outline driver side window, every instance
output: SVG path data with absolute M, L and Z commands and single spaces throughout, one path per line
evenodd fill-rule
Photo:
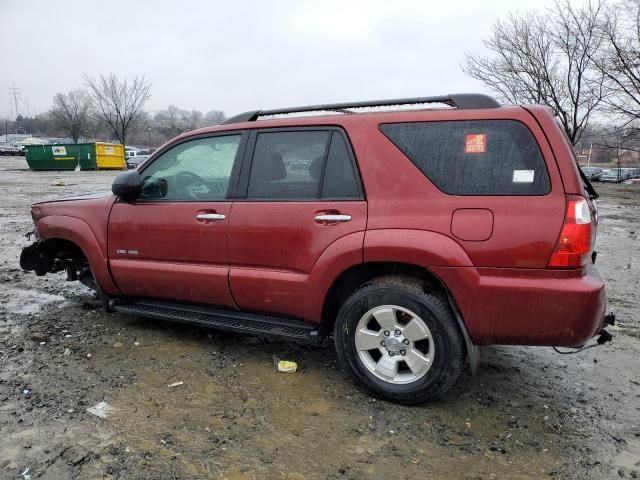
M 165 152 L 151 163 L 141 174 L 143 181 L 142 193 L 138 199 L 143 200 L 204 201 L 225 200 L 232 169 L 240 142 L 241 135 L 233 135 L 210 137 L 193 140 L 182 143 Z

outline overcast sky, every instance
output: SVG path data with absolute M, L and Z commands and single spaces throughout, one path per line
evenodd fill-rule
M 235 1 L 41 0 L 0 0 L 0 117 L 10 116 L 9 89 L 14 83 L 21 93 L 20 112 L 41 113 L 50 107 L 53 95 L 83 86 L 81 74 L 115 73 L 121 76 L 146 75 L 153 83 L 148 110 L 159 110 L 171 103 L 185 109 L 222 110 L 229 115 L 245 110 L 301 104 L 443 94 L 457 92 L 486 91 L 482 84 L 463 75 L 460 66 L 465 52 L 482 53 L 482 38 L 487 36 L 493 22 L 515 9 L 543 8 L 552 4 L 552 0 L 429 0 L 405 1 L 401 0 Z

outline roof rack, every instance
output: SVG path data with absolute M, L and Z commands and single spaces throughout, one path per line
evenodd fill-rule
M 409 105 L 433 103 L 443 103 L 459 109 L 475 109 L 496 108 L 502 106 L 493 98 L 484 94 L 474 94 L 464 93 L 462 94 L 453 94 L 441 96 L 392 99 L 373 101 L 367 101 L 327 104 L 304 106 L 280 109 L 248 111 L 234 116 L 224 121 L 223 124 L 230 124 L 244 122 L 255 121 L 260 117 L 296 113 L 319 111 L 333 111 L 343 113 L 353 113 L 348 111 L 350 109 L 402 105 Z

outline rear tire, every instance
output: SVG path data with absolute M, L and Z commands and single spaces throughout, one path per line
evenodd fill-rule
M 442 398 L 455 383 L 463 367 L 464 355 L 464 341 L 456 320 L 445 297 L 438 292 L 427 291 L 419 281 L 410 277 L 396 276 L 384 276 L 372 280 L 363 285 L 346 300 L 338 312 L 334 334 L 337 356 L 341 365 L 358 384 L 378 396 L 398 403 L 415 404 Z

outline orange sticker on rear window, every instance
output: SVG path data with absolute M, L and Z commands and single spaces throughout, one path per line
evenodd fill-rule
M 465 139 L 465 153 L 486 153 L 486 134 L 466 134 Z

